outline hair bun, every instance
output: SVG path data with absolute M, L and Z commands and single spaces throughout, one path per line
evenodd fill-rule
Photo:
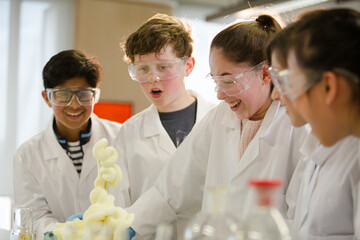
M 275 30 L 279 25 L 273 17 L 269 15 L 260 15 L 256 18 L 256 22 L 258 22 L 264 29 L 268 29 Z

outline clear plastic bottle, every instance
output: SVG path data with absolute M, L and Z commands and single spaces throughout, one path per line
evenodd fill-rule
M 184 236 L 185 240 L 233 240 L 238 239 L 237 232 L 237 223 L 230 217 L 226 213 L 226 205 L 228 190 L 228 188 L 224 186 L 214 186 L 206 188 L 205 201 L 205 211 L 203 212 L 192 220 L 185 230 Z
M 277 188 L 282 184 L 282 180 L 250 180 L 248 184 L 254 188 L 256 196 L 256 203 L 248 217 L 245 223 L 246 233 L 246 240 L 290 240 L 292 239 L 289 228 L 285 220 L 278 209 L 274 206 L 276 199 Z
M 35 237 L 33 229 L 33 222 L 32 211 L 34 211 L 30 208 L 14 208 L 13 211 L 13 225 L 10 234 L 10 240 L 35 240 Z

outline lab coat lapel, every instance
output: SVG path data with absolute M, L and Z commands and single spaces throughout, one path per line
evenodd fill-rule
M 216 105 L 215 103 L 211 103 L 203 97 L 195 92 L 196 91 L 188 90 L 186 91 L 190 94 L 188 95 L 195 97 L 197 100 L 196 120 L 195 122 L 197 123 L 208 113 L 210 109 L 214 108 Z
M 44 145 L 47 146 L 46 150 L 44 147 L 43 152 L 44 158 L 48 165 L 49 171 L 53 174 L 58 175 L 60 180 L 63 172 L 70 172 L 69 177 L 69 181 L 76 183 L 79 181 L 79 177 L 74 167 L 72 162 L 67 155 L 65 150 L 61 146 L 57 140 L 52 126 L 54 117 L 52 117 L 47 127 L 46 132 L 44 138 Z
M 326 161 L 335 151 L 338 145 L 338 144 L 331 147 L 325 147 L 321 145 L 314 151 L 309 162 L 304 174 L 303 189 L 303 196 L 301 218 L 301 224 L 302 226 L 309 212 L 309 210 L 311 203 L 311 198 L 316 185 L 317 180 L 320 170 L 322 166 Z M 315 169 L 315 164 L 317 166 Z
M 271 141 L 271 140 L 268 136 L 270 130 L 274 120 L 276 114 L 279 109 L 280 104 L 276 101 L 274 101 L 270 106 L 258 131 L 246 149 L 236 168 L 234 176 L 235 178 L 251 164 L 259 155 L 260 143 L 263 141 Z M 240 158 L 240 156 L 237 157 Z
M 301 205 L 298 207 L 301 207 L 301 216 L 300 221 L 301 225 L 302 225 L 308 213 L 310 202 L 310 197 L 313 190 L 315 181 L 314 177 L 315 173 L 315 163 L 311 160 L 310 160 L 304 173 L 303 178 L 304 178 L 302 184 L 302 192 L 299 194 L 302 194 L 301 199 L 302 197 Z M 313 177 L 310 176 L 313 175 Z
M 295 211 L 298 212 L 295 217 L 295 225 L 300 226 L 301 222 L 305 219 L 308 209 L 308 202 L 306 201 L 307 197 L 305 195 L 309 188 L 309 181 L 311 172 L 314 170 L 314 162 L 310 159 L 312 155 L 319 145 L 319 141 L 317 139 L 313 134 L 309 132 L 299 150 L 303 158 L 299 161 L 303 161 L 305 165 L 304 171 L 303 171 L 300 182 L 298 191 L 299 191 L 296 204 L 297 206 Z M 299 217 L 296 216 L 301 216 Z
M 96 138 L 92 136 L 90 139 L 90 141 L 84 146 L 83 147 L 84 155 L 81 173 L 80 178 L 81 182 L 85 181 L 85 180 L 89 174 L 93 171 L 98 171 L 97 168 L 97 161 L 93 155 L 93 146 L 95 145 L 96 141 L 96 140 L 100 140 L 100 138 Z
M 145 115 L 144 119 L 144 123 L 143 127 L 144 131 L 144 137 L 147 138 L 155 138 L 155 141 L 158 141 L 158 146 L 164 151 L 171 155 L 175 152 L 176 148 L 172 141 L 170 137 L 163 126 L 162 126 L 160 118 L 157 110 L 155 106 L 151 104 L 151 106 L 148 110 L 150 111 Z

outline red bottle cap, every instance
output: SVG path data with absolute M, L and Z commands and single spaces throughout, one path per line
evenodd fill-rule
M 252 186 L 256 189 L 257 195 L 257 204 L 260 206 L 270 206 L 274 204 L 275 198 L 274 193 L 275 195 L 275 189 L 280 186 L 281 186 L 283 181 L 280 179 L 252 179 L 249 181 L 249 185 Z
M 282 185 L 283 181 L 280 179 L 253 179 L 249 180 L 249 185 L 256 187 L 277 187 Z

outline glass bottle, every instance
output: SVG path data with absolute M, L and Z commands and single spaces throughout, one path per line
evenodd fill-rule
M 278 187 L 281 186 L 282 182 L 281 180 L 250 180 L 248 184 L 254 188 L 256 197 L 255 196 L 256 202 L 245 223 L 246 233 L 246 240 L 290 240 L 292 239 L 289 228 L 285 220 L 279 210 L 275 207 L 276 195 Z
M 155 240 L 172 240 L 173 238 L 173 226 L 171 224 L 165 223 L 161 223 L 163 224 L 158 225 L 156 229 Z
M 232 240 L 237 239 L 237 226 L 236 221 L 229 217 L 226 213 L 226 205 L 228 190 L 228 188 L 224 186 L 214 186 L 205 188 L 205 194 L 204 211 L 199 215 L 192 220 L 185 230 L 184 236 L 185 240 Z
M 10 240 L 35 240 L 35 238 L 33 228 L 32 208 L 14 208 L 13 211 L 13 226 L 10 233 Z

